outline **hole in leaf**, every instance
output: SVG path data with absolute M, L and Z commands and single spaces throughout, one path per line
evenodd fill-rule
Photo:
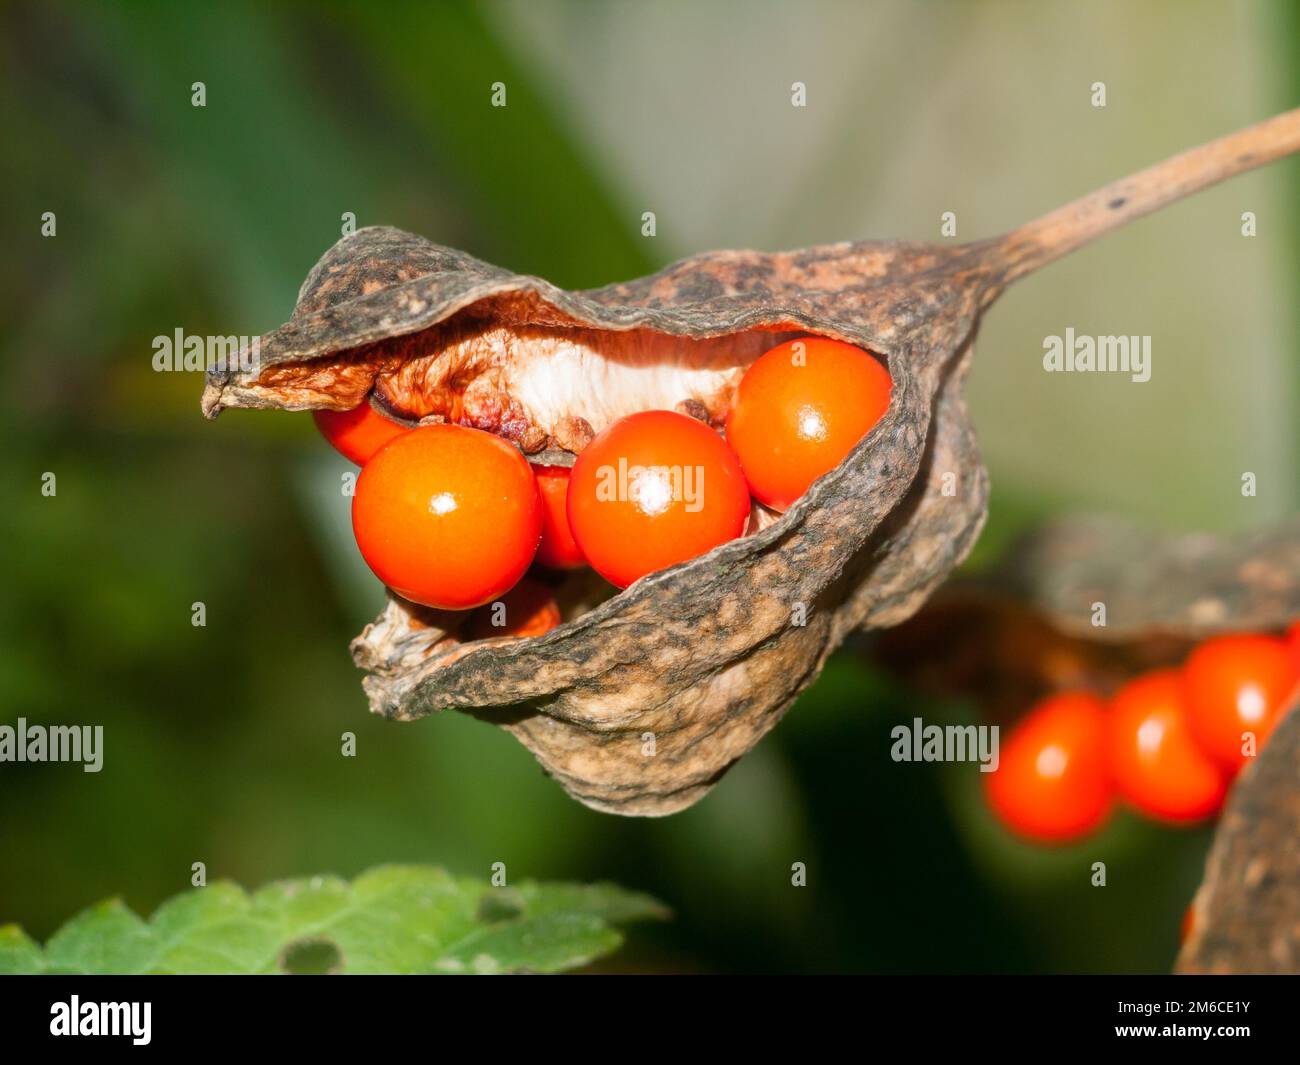
M 283 948 L 278 959 L 278 968 L 283 973 L 291 975 L 333 975 L 343 972 L 343 955 L 336 943 L 326 938 L 310 937 L 292 941 Z
M 495 888 L 486 892 L 481 896 L 478 907 L 478 919 L 485 923 L 497 923 L 517 918 L 523 915 L 525 908 L 524 900 L 517 891 L 507 888 Z

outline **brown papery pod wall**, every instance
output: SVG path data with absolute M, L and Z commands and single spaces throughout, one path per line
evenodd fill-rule
M 785 514 L 691 562 L 651 575 L 602 603 L 575 589 L 568 597 L 583 612 L 541 638 L 461 643 L 449 619 L 395 599 L 352 645 L 373 712 L 404 721 L 451 708 L 471 713 L 511 731 L 574 798 L 597 809 L 632 815 L 665 815 L 692 805 L 771 728 L 850 631 L 896 625 L 914 613 L 970 550 L 986 515 L 987 481 L 961 391 L 980 317 L 1007 284 L 1088 241 L 1200 188 L 1300 149 L 1300 111 L 1291 111 L 1119 181 L 998 239 L 954 246 L 896 242 L 841 243 L 776 254 L 742 251 L 704 253 L 637 281 L 571 293 L 536 278 L 516 275 L 393 228 L 368 228 L 338 242 L 310 272 L 290 322 L 262 338 L 256 366 L 209 373 L 202 409 L 211 418 L 225 407 L 348 408 L 365 399 L 410 421 L 446 418 L 490 428 L 515 441 L 535 461 L 563 461 L 594 426 L 553 411 L 530 411 L 514 394 L 524 363 L 581 347 L 591 364 L 662 358 L 714 371 L 699 381 L 731 380 L 763 350 L 786 336 L 808 333 L 840 339 L 883 355 L 894 381 L 890 409 L 869 435 Z M 726 397 L 687 395 L 717 415 Z M 646 733 L 655 736 L 655 756 L 643 754 Z

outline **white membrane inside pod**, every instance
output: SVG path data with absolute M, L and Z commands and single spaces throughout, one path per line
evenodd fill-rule
M 524 409 L 530 422 L 552 433 L 563 418 L 584 418 L 597 433 L 621 417 L 641 411 L 673 408 L 684 400 L 699 400 L 715 418 L 725 413 L 733 390 L 746 368 L 765 351 L 793 335 L 756 329 L 714 338 L 699 339 L 676 337 L 650 330 L 606 331 L 544 326 L 502 326 L 437 338 L 433 349 L 415 355 L 377 382 L 381 391 L 389 393 L 399 407 L 418 414 L 441 413 L 451 393 L 463 396 L 466 408 L 477 408 L 490 396 L 504 394 Z

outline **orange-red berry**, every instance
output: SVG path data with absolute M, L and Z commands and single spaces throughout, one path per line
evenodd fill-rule
M 1042 700 L 1018 723 L 1002 747 L 999 768 L 987 776 L 986 794 L 993 812 L 1014 833 L 1032 840 L 1060 844 L 1080 838 L 1101 827 L 1112 810 L 1113 790 L 1105 763 L 1105 711 L 1103 701 L 1088 692 L 1065 692 Z
M 409 431 L 379 450 L 360 472 L 353 502 L 353 528 L 360 551 L 375 574 L 398 594 L 414 602 L 442 609 L 468 609 L 497 599 L 517 583 L 533 560 L 541 537 L 542 507 L 532 470 L 523 455 L 510 444 L 486 432 L 449 424 L 427 426 Z
M 642 576 L 696 557 L 744 532 L 750 511 L 750 498 L 736 457 L 714 430 L 694 419 L 671 411 L 648 411 L 625 417 L 598 434 L 579 455 L 572 470 L 568 492 L 567 513 L 573 536 L 591 566 L 614 585 L 625 587 Z
M 1196 745 L 1191 733 L 1182 678 L 1177 670 L 1165 669 L 1143 674 L 1122 687 L 1111 700 L 1107 717 L 1107 750 L 1110 773 L 1120 796 L 1141 812 L 1171 822 L 1194 822 L 1219 812 L 1228 785 L 1224 771 Z
M 871 354 L 846 343 L 824 338 L 810 337 L 784 343 L 766 352 L 743 374 L 726 425 L 727 441 L 737 454 L 754 498 L 773 509 L 785 510 L 820 477 L 838 465 L 879 420 L 888 407 L 892 384 L 887 368 Z
M 1182 672 L 1192 736 L 1204 752 L 1231 773 L 1240 770 L 1251 755 L 1263 747 L 1296 681 L 1296 670 L 1285 643 L 1276 637 L 1257 635 L 1230 635 L 1210 638 L 1199 645 L 1189 657 Z
M 320 432 L 336 450 L 357 465 L 364 466 L 379 448 L 408 429 L 376 412 L 367 401 L 352 410 L 339 411 L 319 409 L 312 412 L 314 421 Z
M 550 588 L 541 582 L 524 576 L 510 591 L 482 608 L 474 615 L 467 635 L 469 639 L 481 639 L 507 636 L 521 638 L 541 635 L 557 627 L 561 621 L 560 611 Z
M 1300 621 L 1292 624 L 1288 629 L 1285 636 L 1285 640 L 1291 655 L 1298 674 L 1300 674 Z
M 540 466 L 534 468 L 543 506 L 543 532 L 536 559 L 538 563 L 552 569 L 572 569 L 586 566 L 586 560 L 570 529 L 567 513 L 567 498 L 571 472 L 569 468 L 557 466 Z

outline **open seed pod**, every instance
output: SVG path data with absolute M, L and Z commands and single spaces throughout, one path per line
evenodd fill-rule
M 1016 720 L 1032 702 L 1052 692 L 1083 688 L 1107 695 L 1145 670 L 1180 667 L 1198 641 L 1223 632 L 1280 632 L 1300 619 L 1300 521 L 1295 518 L 1234 535 L 1168 535 L 1120 519 L 1090 516 L 1049 521 L 1012 546 L 1001 563 L 978 577 L 951 581 L 910 620 L 881 636 L 871 650 L 915 688 L 940 696 L 978 700 L 987 716 L 1002 724 Z M 1185 973 L 1294 973 L 1300 970 L 1300 739 L 1300 682 L 1296 683 L 1266 744 L 1235 781 L 1219 821 L 1176 970 Z M 1099 603 L 1107 607 L 1105 625 L 1093 624 Z
M 1174 536 L 1140 528 L 1117 518 L 1094 517 L 1049 523 L 1024 539 L 999 576 L 1003 587 L 1040 611 L 1063 631 L 1093 640 L 1132 641 L 1163 635 L 1197 639 L 1220 632 L 1277 630 L 1300 616 L 1300 517 L 1231 537 L 1204 533 Z M 1105 625 L 1095 624 L 1096 604 L 1106 606 Z
M 535 278 L 515 276 L 395 229 L 362 230 L 333 247 L 308 277 L 292 322 L 263 338 L 256 370 L 212 375 L 203 402 L 210 416 L 225 406 L 349 407 L 373 394 L 389 413 L 415 420 L 440 417 L 500 432 L 548 462 L 562 461 L 569 426 L 580 419 L 597 432 L 621 415 L 693 400 L 720 419 L 742 369 L 772 344 L 804 332 L 835 337 L 884 355 L 895 383 L 890 410 L 844 464 L 821 480 L 780 519 L 701 558 L 655 574 L 539 638 L 461 643 L 446 617 L 395 598 L 353 646 L 374 711 L 404 720 L 449 707 L 471 711 L 514 732 L 574 797 L 601 809 L 640 814 L 670 813 L 696 800 L 776 722 L 845 634 L 861 624 L 894 624 L 915 609 L 966 553 L 983 520 L 987 486 L 959 390 L 977 314 L 996 281 L 974 250 L 848 243 L 790 254 L 724 253 L 689 260 L 652 277 L 587 293 L 568 293 Z M 943 494 L 941 478 L 956 472 L 953 494 Z
M 209 373 L 202 409 L 211 418 L 226 406 L 348 409 L 365 400 L 405 421 L 447 420 L 497 432 L 539 464 L 568 463 L 597 430 L 636 410 L 679 407 L 720 425 L 740 374 L 764 350 L 794 335 L 813 334 L 844 340 L 884 357 L 894 382 L 889 410 L 868 436 L 781 517 L 756 511 L 750 534 L 690 562 L 647 576 L 604 603 L 576 576 L 558 593 L 566 622 L 540 638 L 461 641 L 454 618 L 391 598 L 385 612 L 352 644 L 374 712 L 410 720 L 444 708 L 467 711 L 512 731 L 574 798 L 598 809 L 626 814 L 665 815 L 694 803 L 773 726 L 844 636 L 856 627 L 893 625 L 909 616 L 968 552 L 984 519 L 988 486 L 961 393 L 978 319 L 1006 283 L 1097 235 L 1195 188 L 1273 157 L 1255 143 L 1250 159 L 1191 153 L 1117 184 L 1003 238 L 976 244 L 844 243 L 787 253 L 715 252 L 688 259 L 647 278 L 586 292 L 567 292 L 535 277 L 518 276 L 390 227 L 365 229 L 337 243 L 308 275 L 290 322 L 262 338 L 255 365 Z M 1300 122 L 1292 115 L 1280 132 L 1268 123 L 1253 128 L 1275 156 L 1300 144 Z
M 948 582 L 915 616 L 873 641 L 867 651 L 879 664 L 903 678 L 910 688 L 941 697 L 977 700 L 986 716 L 1001 723 L 1015 720 L 1030 704 L 1052 692 L 1080 687 L 1108 695 L 1141 671 L 1181 665 L 1195 644 L 1218 633 L 1280 632 L 1300 617 L 1300 518 L 1234 534 L 1167 534 L 1112 516 L 1088 515 L 1050 520 L 1014 542 L 995 566 Z

